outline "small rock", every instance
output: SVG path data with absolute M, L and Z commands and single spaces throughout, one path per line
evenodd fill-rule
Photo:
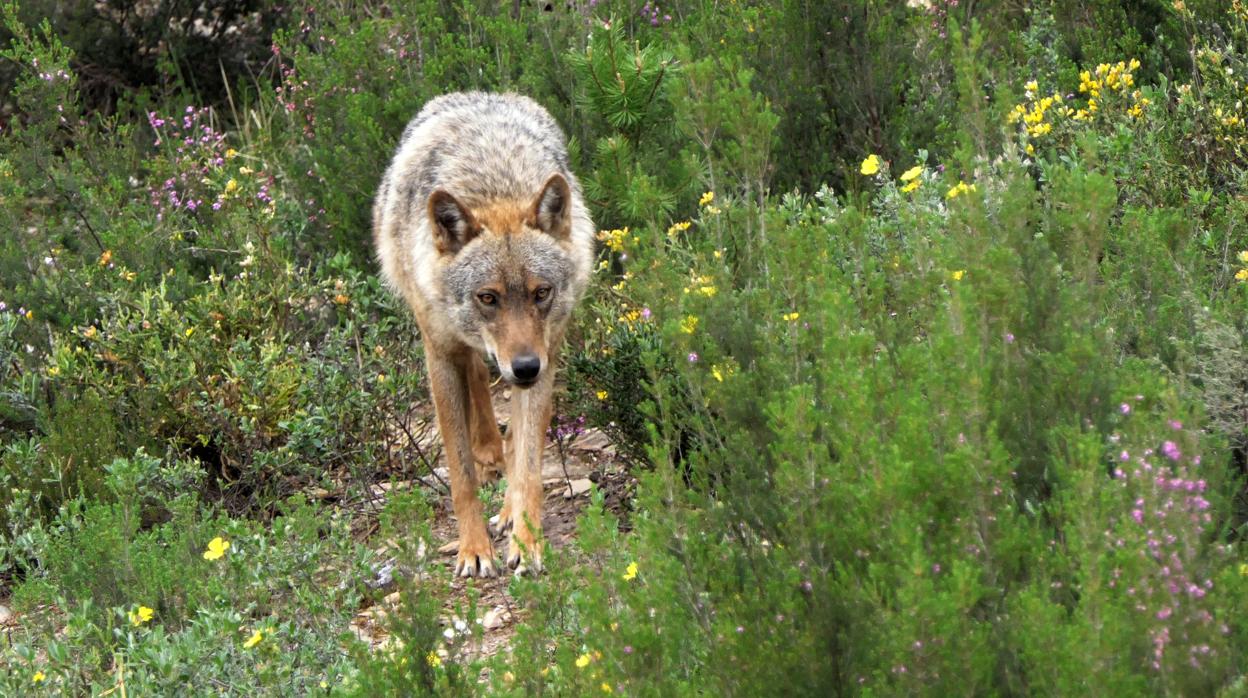
M 582 433 L 571 445 L 571 448 L 579 450 L 600 450 L 605 448 L 611 444 L 605 434 L 600 430 L 595 428 L 591 428 Z
M 567 489 L 564 494 L 565 499 L 571 499 L 586 493 L 592 488 L 592 483 L 588 478 L 583 478 L 569 481 Z
M 511 622 L 512 618 L 512 613 L 502 606 L 497 606 L 486 613 L 483 619 L 482 625 L 487 630 L 493 630 L 501 627 Z
M 10 608 L 0 603 L 0 625 L 5 625 L 12 621 L 14 615 Z

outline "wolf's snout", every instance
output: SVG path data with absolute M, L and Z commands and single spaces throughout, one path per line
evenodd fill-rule
M 511 365 L 513 375 L 519 383 L 531 383 L 535 381 L 540 371 L 541 363 L 539 356 L 531 355 L 524 355 L 514 358 Z

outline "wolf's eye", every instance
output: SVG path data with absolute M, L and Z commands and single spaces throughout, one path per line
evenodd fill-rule
M 490 306 L 496 305 L 497 301 L 497 296 L 491 292 L 482 292 L 476 295 L 478 299 L 483 305 Z
M 549 296 L 551 291 L 551 287 L 547 286 L 543 286 L 536 289 L 535 294 L 535 298 L 536 302 L 542 302 L 546 300 Z

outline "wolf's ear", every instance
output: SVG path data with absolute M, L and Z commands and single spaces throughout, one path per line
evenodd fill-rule
M 529 224 L 559 239 L 567 238 L 570 234 L 570 214 L 571 192 L 567 181 L 561 174 L 554 174 L 546 182 L 532 205 Z
M 441 254 L 454 254 L 479 234 L 481 228 L 469 210 L 452 195 L 444 190 L 438 189 L 429 198 L 428 211 L 432 225 L 435 246 Z

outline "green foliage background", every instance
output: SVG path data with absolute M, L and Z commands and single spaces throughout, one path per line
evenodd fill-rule
M 1248 206 L 1245 199 L 1248 10 L 1239 0 L 1174 2 L 621 2 L 207 3 L 94 3 L 90 8 L 33 1 L 5 6 L 0 101 L 0 589 L 21 618 L 0 660 L 4 694 L 186 693 L 624 695 L 1248 695 L 1244 469 L 1248 459 Z M 598 274 L 565 350 L 564 418 L 583 417 L 611 435 L 641 481 L 624 527 L 597 492 L 572 545 L 555 553 L 544 577 L 512 582 L 525 614 L 508 652 L 472 663 L 458 652 L 476 631 L 439 625 L 446 574 L 425 557 L 434 487 L 392 497 L 382 511 L 366 510 L 377 482 L 432 479 L 435 453 L 411 453 L 411 407 L 427 399 L 417 333 L 404 307 L 380 286 L 367 242 L 372 193 L 406 122 L 433 95 L 468 89 L 522 91 L 546 105 L 564 127 L 602 239 Z M 362 507 L 407 572 L 391 645 L 373 652 L 348 629 L 381 560 L 356 527 Z M 232 542 L 221 560 L 201 554 L 216 536 Z

